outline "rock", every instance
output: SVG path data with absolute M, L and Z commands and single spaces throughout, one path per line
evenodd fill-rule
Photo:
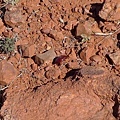
M 56 54 L 53 48 L 51 48 L 51 49 L 43 53 L 35 55 L 33 58 L 35 63 L 39 65 L 43 64 L 44 63 L 52 62 L 53 60 L 56 56 Z
M 66 26 L 65 27 L 66 30 L 72 30 L 72 22 L 70 21 L 68 21 Z
M 102 61 L 102 58 L 98 55 L 92 55 L 94 56 L 90 57 L 91 60 L 97 62 L 97 63 Z
M 31 65 L 35 63 L 34 62 L 31 58 L 27 58 L 26 61 L 27 61 L 27 65 L 28 69 L 30 65 L 31 67 Z
M 109 38 L 107 39 L 105 39 L 100 46 L 104 49 L 105 48 L 109 49 L 107 48 L 110 47 L 111 47 L 115 45 L 114 40 Z
M 34 71 L 36 71 L 38 68 L 37 64 L 33 63 L 32 65 L 31 63 L 31 69 Z
M 13 65 L 5 60 L 4 60 L 0 62 L 0 81 L 2 81 L 8 84 L 17 77 L 18 73 L 18 72 L 13 66 Z
M 109 56 L 112 61 L 115 65 L 120 65 L 120 51 L 117 51 L 117 52 L 109 54 Z
M 87 32 L 85 28 L 83 23 L 79 23 L 76 28 L 75 35 L 77 37 L 78 37 L 84 34 L 87 34 Z
M 42 29 L 41 28 L 41 32 L 45 34 L 49 34 L 51 29 L 50 28 L 46 28 L 46 27 Z
M 112 7 L 110 2 L 106 3 L 105 3 L 102 9 L 99 13 L 99 16 L 103 18 L 103 19 L 107 19 L 108 15 L 110 12 L 111 10 L 112 12 Z
M 21 51 L 22 53 L 22 57 L 31 57 L 35 55 L 35 45 L 34 44 L 30 46 L 26 45 L 18 45 L 18 50 L 21 55 Z
M 2 19 L 0 19 L 0 33 L 1 35 L 3 31 L 4 33 L 5 28 L 4 23 L 3 24 Z
M 95 50 L 93 45 L 86 47 L 80 52 L 80 57 L 85 63 L 89 63 L 89 58 L 95 54 Z
M 20 32 L 20 29 L 17 27 L 16 26 L 13 30 L 13 32 L 18 33 Z
M 76 60 L 77 58 L 76 54 L 74 49 L 71 49 L 71 51 L 69 55 L 69 58 L 73 59 L 71 60 Z
M 58 31 L 52 30 L 49 32 L 49 36 L 54 39 L 55 39 L 56 35 L 56 32 Z
M 68 21 L 66 27 L 65 25 L 65 30 L 71 30 L 80 22 L 76 20 L 72 20 L 74 21 Z
M 102 30 L 104 33 L 108 31 L 115 31 L 117 28 L 114 23 L 110 22 L 104 22 L 103 29 Z
M 119 15 L 120 11 L 120 2 L 105 2 L 105 4 L 104 4 L 102 9 L 99 13 L 99 16 L 107 21 L 111 21 L 118 20 L 120 19 L 120 13 Z
M 54 67 L 56 68 L 51 68 L 47 71 L 45 73 L 46 78 L 49 79 L 56 79 L 60 76 L 61 72 L 59 68 L 60 67 Z
M 69 90 L 65 90 L 62 88 L 59 89 L 61 90 L 55 91 L 55 95 L 56 93 L 57 95 L 58 91 L 62 94 L 59 95 L 59 99 L 56 102 L 56 106 L 54 107 L 53 108 L 51 113 L 53 113 L 53 114 L 49 114 L 49 119 L 52 120 L 52 118 L 56 119 L 57 118 L 60 120 L 66 119 L 67 120 L 89 120 L 91 118 L 90 114 L 94 115 L 95 113 L 96 115 L 97 111 L 101 110 L 101 106 L 102 107 L 100 103 L 100 99 L 92 92 L 89 93 L 89 94 L 83 89 L 86 89 L 81 86 L 80 86 L 78 90 L 78 86 L 73 86 L 76 88 L 70 88 L 72 89 L 66 88 Z M 66 87 L 64 84 L 63 87 Z M 75 91 L 79 90 L 78 91 L 78 92 Z M 69 106 L 69 110 L 68 108 Z M 75 114 L 74 112 L 75 110 Z
M 99 27 L 98 28 L 98 23 L 96 22 L 95 21 L 91 28 L 91 33 L 101 33 L 101 31 Z
M 83 67 L 80 71 L 81 75 L 84 76 L 96 77 L 99 76 L 104 75 L 104 71 L 105 71 L 102 67 L 88 66 Z
M 22 14 L 21 10 L 19 8 L 15 7 L 12 6 L 10 9 L 5 12 L 4 19 L 5 23 L 13 28 L 16 26 L 18 26 L 24 23 L 25 23 L 26 19 L 26 16 Z
M 49 34 L 50 37 L 56 40 L 63 40 L 64 38 L 64 36 L 62 32 L 59 32 L 55 30 L 51 30 Z
M 72 61 L 67 64 L 67 68 L 72 69 L 77 69 L 81 66 L 77 63 L 79 62 L 75 60 L 76 61 Z

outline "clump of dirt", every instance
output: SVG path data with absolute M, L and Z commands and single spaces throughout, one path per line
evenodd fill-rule
M 1 119 L 8 120 L 23 120 L 27 119 L 32 120 L 105 120 L 120 120 L 120 14 L 119 16 L 120 8 L 120 2 L 116 0 L 80 0 L 76 1 L 72 0 L 71 1 L 59 0 L 28 0 L 30 1 L 18 0 L 20 1 L 13 5 L 11 1 L 0 1 L 0 39 L 1 43 L 7 43 L 3 40 L 10 39 L 14 39 L 14 51 L 7 53 L 1 52 L 0 57 L 0 103 L 1 111 L 0 109 Z M 2 48 L 4 44 L 0 44 Z M 6 44 L 5 46 L 10 47 Z

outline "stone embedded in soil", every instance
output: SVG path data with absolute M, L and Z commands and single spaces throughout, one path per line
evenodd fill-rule
M 0 35 L 1 35 L 3 31 L 4 33 L 5 28 L 4 23 L 3 24 L 2 19 L 0 19 Z
M 91 45 L 89 46 L 84 48 L 80 53 L 80 57 L 82 60 L 83 61 L 86 63 L 89 63 L 89 58 L 95 54 L 95 50 L 93 45 Z
M 61 31 L 59 32 L 55 30 L 51 30 L 49 33 L 49 36 L 54 39 L 57 40 L 63 40 L 64 38 L 64 36 L 62 32 Z
M 115 65 L 120 65 L 120 51 L 117 51 L 117 52 L 109 54 L 109 56 L 112 61 Z
M 73 69 L 77 69 L 81 66 L 77 63 L 79 62 L 75 60 L 76 61 L 70 61 L 67 65 L 68 68 Z
M 51 29 L 52 28 L 48 28 L 44 27 L 46 28 L 41 29 L 41 32 L 45 34 L 49 34 Z
M 13 28 L 16 26 L 18 26 L 24 23 L 25 23 L 26 19 L 26 16 L 22 14 L 21 10 L 19 8 L 15 7 L 12 6 L 11 9 L 7 10 L 6 11 L 4 17 L 4 19 L 5 23 Z
M 86 34 L 88 34 L 83 23 L 79 23 L 76 28 L 75 32 L 75 36 L 78 37 L 84 34 L 88 35 Z
M 34 63 L 30 65 L 32 70 L 35 71 L 36 71 L 38 67 L 37 64 Z
M 115 20 L 120 20 L 120 13 L 119 15 L 120 11 L 120 2 L 115 2 L 117 1 L 113 2 L 105 2 L 102 9 L 99 13 L 99 16 L 104 19 L 108 21 Z
M 76 54 L 74 49 L 71 49 L 71 51 L 69 55 L 69 58 L 73 59 L 71 60 L 76 60 L 77 58 Z
M 80 71 L 81 75 L 85 76 L 89 76 L 94 77 L 103 75 L 105 70 L 103 69 L 105 68 L 100 67 L 90 66 L 87 66 L 83 67 Z
M 101 62 L 102 60 L 102 58 L 98 55 L 92 55 L 94 56 L 90 57 L 91 60 L 97 62 Z
M 18 33 L 20 32 L 20 28 L 16 27 L 13 29 L 13 32 Z
M 61 72 L 59 68 L 57 67 L 53 68 L 51 68 L 47 71 L 45 73 L 46 78 L 49 79 L 56 79 L 60 76 Z
M 53 48 L 52 48 L 47 51 L 43 53 L 35 55 L 34 58 L 33 58 L 35 63 L 39 65 L 40 65 L 44 63 L 53 62 L 53 60 L 56 56 L 56 54 Z
M 0 76 L 0 81 L 2 81 L 8 84 L 17 77 L 18 73 L 18 72 L 11 63 L 10 63 L 5 60 L 4 60 L 0 62 L 0 71 L 1 75 L 0 73 L 1 78 Z
M 107 38 L 103 40 L 101 45 L 100 46 L 104 49 L 109 47 L 113 47 L 115 44 L 114 40 L 111 38 Z
M 35 45 L 34 44 L 29 46 L 27 45 L 18 45 L 18 50 L 20 54 L 22 54 L 22 57 L 31 57 L 35 55 Z M 22 52 L 23 53 L 21 53 L 21 52 Z
M 72 30 L 79 22 L 76 20 L 72 20 L 74 21 L 68 21 L 66 26 L 65 27 L 66 30 Z

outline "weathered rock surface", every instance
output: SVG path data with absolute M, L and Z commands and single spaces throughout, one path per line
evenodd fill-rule
M 112 61 L 115 65 L 120 65 L 120 51 L 117 51 L 117 52 L 109 54 L 109 56 Z
M 11 63 L 10 63 L 5 60 L 4 60 L 0 62 L 0 74 L 1 72 L 0 77 L 0 81 L 2 81 L 8 84 L 17 77 L 18 73 L 18 72 Z
M 83 23 L 79 23 L 76 28 L 75 35 L 76 37 L 80 37 L 81 35 L 88 34 Z
M 90 57 L 94 55 L 95 54 L 95 50 L 93 45 L 90 45 L 90 46 L 83 48 L 83 49 L 80 53 L 80 57 L 85 63 L 89 63 L 89 61 Z
M 42 63 L 52 62 L 53 60 L 56 56 L 56 54 L 53 48 L 51 48 L 51 49 L 43 53 L 35 55 L 33 59 L 34 59 L 35 63 L 39 65 L 44 64 Z
M 2 19 L 0 19 L 0 33 L 1 35 L 3 31 L 4 33 L 5 28 L 4 23 L 3 24 Z
M 120 9 L 120 2 L 118 1 L 111 2 L 107 1 L 109 2 L 105 2 L 105 4 L 104 4 L 102 9 L 99 13 L 100 17 L 108 21 L 115 20 L 119 20 L 120 18 L 120 13 L 119 15 Z
M 21 9 L 20 9 L 16 7 L 11 6 L 13 7 L 9 8 L 10 9 L 6 11 L 4 17 L 4 19 L 5 23 L 13 28 L 16 26 L 18 26 L 25 23 L 26 19 L 26 16 L 22 14 Z
M 31 57 L 35 55 L 35 45 L 34 44 L 29 46 L 27 45 L 18 45 L 18 49 L 19 53 L 23 56 L 21 57 Z
M 19 54 L 15 49 L 15 53 L 4 55 L 0 55 L 0 60 L 5 62 L 0 67 L 0 80 L 5 80 L 0 83 L 0 89 L 2 84 L 8 84 L 13 80 L 14 80 L 8 88 L 4 92 L 0 92 L 0 120 L 2 115 L 5 120 L 120 120 L 120 112 L 119 108 L 120 102 L 120 76 L 119 53 L 119 47 L 120 35 L 119 26 L 120 28 L 119 0 L 46 0 L 19 0 L 19 2 L 15 5 L 8 4 L 0 10 L 0 16 L 2 20 L 1 25 L 5 26 L 5 30 L 0 34 L 0 38 L 5 37 L 16 38 L 15 48 L 20 45 Z M 62 64 L 52 64 L 54 58 L 57 58 L 56 61 Z M 17 73 L 15 73 L 16 69 L 21 73 L 19 78 Z M 4 3 L 0 0 L 0 7 Z M 3 0 L 5 1 L 14 1 L 12 0 Z
M 30 120 L 40 118 L 44 120 L 50 120 L 54 119 L 63 120 L 63 119 L 70 120 L 104 120 L 104 118 L 110 120 L 115 120 L 115 119 L 112 114 L 113 111 L 112 108 L 115 104 L 111 101 L 104 101 L 104 98 L 101 97 L 101 99 L 90 89 L 90 85 L 89 81 L 86 85 L 80 81 L 79 81 L 74 84 L 73 84 L 69 81 L 64 82 L 63 80 L 63 82 L 55 84 L 53 83 L 49 83 L 46 87 L 46 85 L 39 87 L 35 93 L 29 92 L 21 91 L 21 93 L 23 97 L 21 101 L 18 99 L 20 99 L 18 95 L 13 91 L 14 96 L 9 96 L 9 93 L 8 95 L 9 99 L 13 99 L 12 100 L 9 104 L 13 104 L 17 106 L 10 107 L 9 110 L 7 104 L 2 107 L 2 114 L 8 114 L 12 117 L 10 118 L 16 118 L 21 119 L 23 118 L 28 119 L 29 115 L 33 118 Z M 95 88 L 96 88 L 97 93 L 98 92 L 100 88 L 99 87 L 97 88 L 96 86 L 99 86 L 99 84 L 96 84 Z M 107 94 L 103 91 L 102 91 L 98 94 L 102 95 L 106 95 Z M 25 111 L 21 113 L 20 115 L 17 109 L 19 107 L 20 110 Z M 109 85 L 108 83 L 104 83 L 107 87 L 108 88 L 112 89 Z M 26 103 L 26 110 L 23 108 L 25 107 L 21 105 Z M 25 97 L 25 93 L 26 94 L 32 97 Z M 32 105 L 32 109 L 27 109 L 27 108 Z M 14 112 L 10 113 L 11 109 Z M 5 113 L 5 109 L 8 109 L 6 112 Z M 42 108 L 39 111 L 38 108 Z M 15 100 L 19 100 L 19 102 L 17 101 Z M 49 115 L 48 113 L 49 110 Z

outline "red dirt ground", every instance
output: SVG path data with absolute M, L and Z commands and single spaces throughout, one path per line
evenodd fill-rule
M 120 1 L 118 0 L 19 0 L 19 2 L 12 5 L 10 0 L 0 0 L 0 51 L 2 48 L 1 41 L 4 42 L 8 38 L 15 38 L 15 48 L 13 52 L 6 54 L 3 49 L 0 54 L 0 94 L 1 120 L 120 120 Z

